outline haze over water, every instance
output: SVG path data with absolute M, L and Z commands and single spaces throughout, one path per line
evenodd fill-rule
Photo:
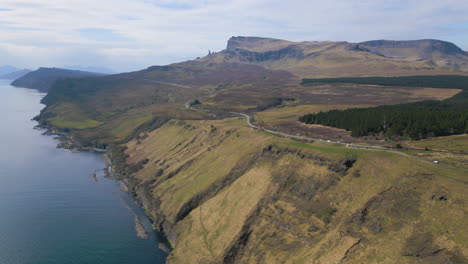
M 143 210 L 135 205 L 128 194 L 120 192 L 118 185 L 114 180 L 104 178 L 103 170 L 105 166 L 100 156 L 92 153 L 74 153 L 56 148 L 57 142 L 50 136 L 44 136 L 42 130 L 33 129 L 36 123 L 30 120 L 44 107 L 39 102 L 43 95 L 34 90 L 17 88 L 8 85 L 6 81 L 0 81 L 0 88 L 0 260 L 0 264 L 32 264 L 97 263 L 101 264 L 112 263 L 165 263 L 166 254 L 158 248 L 159 237 L 152 231 L 148 240 L 142 240 L 136 236 L 134 219 L 135 214 L 139 215 L 146 227 L 150 228 L 149 220 L 144 216 Z M 91 178 L 93 171 L 97 172 L 97 183 Z

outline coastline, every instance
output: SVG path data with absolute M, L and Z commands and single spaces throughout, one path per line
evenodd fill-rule
M 117 173 L 113 170 L 114 164 L 111 158 L 107 152 L 101 155 L 106 165 L 106 176 L 115 180 L 120 184 L 120 190 L 129 194 L 137 205 L 144 210 L 145 214 L 151 222 L 152 226 L 152 232 L 157 232 L 160 237 L 164 240 L 159 243 L 159 248 L 167 253 L 169 253 L 173 250 L 174 240 L 171 240 L 171 234 L 167 229 L 164 219 L 162 217 L 158 217 L 158 213 L 154 206 L 152 206 L 153 202 L 148 199 L 145 194 L 147 192 L 138 189 L 136 185 L 132 182 L 130 178 L 123 178 L 123 176 Z M 139 226 L 138 221 L 136 221 L 136 225 Z M 138 234 L 138 227 L 137 232 Z
M 125 177 L 114 171 L 115 164 L 109 154 L 107 149 L 102 149 L 94 147 L 85 147 L 74 141 L 72 135 L 68 132 L 63 132 L 50 125 L 40 125 L 38 119 L 34 118 L 34 120 L 39 123 L 33 128 L 45 130 L 43 135 L 52 136 L 58 142 L 56 147 L 67 150 L 74 153 L 85 152 L 93 152 L 100 155 L 104 162 L 105 166 L 105 177 L 113 180 L 120 185 L 119 187 L 120 191 L 128 193 L 128 194 L 136 205 L 143 209 L 145 215 L 151 223 L 153 229 L 149 230 L 146 230 L 139 216 L 132 210 L 134 214 L 135 228 L 136 236 L 142 239 L 148 239 L 148 232 L 155 232 L 161 239 L 158 244 L 158 248 L 169 254 L 173 249 L 173 240 L 170 239 L 170 233 L 167 233 L 164 225 L 165 221 L 157 217 L 158 214 L 153 206 L 148 206 L 152 204 L 152 202 L 148 200 L 142 192 L 138 190 L 136 185 L 132 183 L 131 178 Z
M 115 180 L 107 178 L 104 170 L 106 165 L 102 157 L 102 151 L 97 149 L 79 149 L 74 146 L 67 149 L 56 146 L 69 138 L 60 131 L 56 134 L 53 128 L 41 127 L 36 120 L 31 120 L 45 106 L 39 102 L 44 95 L 33 89 L 17 88 L 7 84 L 2 85 L 2 111 L 5 121 L 2 130 L 3 150 L 0 156 L 0 168 L 3 184 L 1 190 L 2 202 L 0 206 L 5 213 L 0 222 L 0 232 L 4 243 L 0 246 L 0 263 L 35 263 L 40 260 L 48 262 L 65 263 L 72 259 L 77 259 L 81 262 L 110 264 L 115 263 L 126 263 L 126 259 L 138 263 L 165 263 L 168 254 L 158 248 L 158 242 L 163 241 L 157 232 L 152 232 L 152 226 L 143 209 L 136 204 L 128 193 L 121 193 Z M 136 236 L 134 215 L 125 209 L 127 204 L 139 217 L 148 235 L 147 241 Z M 70 136 L 74 138 L 78 131 L 72 131 Z M 28 223 L 28 219 L 34 219 L 34 224 Z M 16 224 L 25 228 L 13 228 Z

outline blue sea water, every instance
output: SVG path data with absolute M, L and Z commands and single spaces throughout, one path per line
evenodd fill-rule
M 88 263 L 93 264 L 144 263 L 165 263 L 167 254 L 157 247 L 162 238 L 156 233 L 151 231 L 151 224 L 140 207 L 136 205 L 128 194 L 120 191 L 116 181 L 104 177 L 105 164 L 99 154 L 89 153 L 72 153 L 66 150 L 56 148 L 57 141 L 53 137 L 42 135 L 44 131 L 32 128 L 37 124 L 31 120 L 43 107 L 39 101 L 44 95 L 34 90 L 13 87 L 1 81 L 0 89 L 0 264 L 59 264 Z M 135 214 L 139 216 L 150 233 L 148 241 L 138 238 L 135 231 Z M 97 182 L 91 177 L 95 171 L 97 175 Z

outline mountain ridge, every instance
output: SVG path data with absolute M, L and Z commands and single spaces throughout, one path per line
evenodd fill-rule
M 216 62 L 236 62 L 257 64 L 267 68 L 287 70 L 302 78 L 313 77 L 343 77 L 425 75 L 444 74 L 468 74 L 468 54 L 453 43 L 439 40 L 423 40 L 401 41 L 377 40 L 353 43 L 344 41 L 308 41 L 296 42 L 278 39 L 238 36 L 240 37 L 231 37 L 228 41 L 226 49 L 219 52 L 200 59 L 201 60 Z
M 359 42 L 337 41 L 292 41 L 280 39 L 263 37 L 237 36 L 233 36 L 228 40 L 226 50 L 232 50 L 237 48 L 249 50 L 255 47 L 256 49 L 267 46 L 266 43 L 271 45 L 271 50 L 278 46 L 282 46 L 304 44 L 316 44 L 341 43 L 354 45 L 357 44 L 373 46 L 391 45 L 395 47 L 411 47 L 420 46 L 426 44 L 430 44 L 437 48 L 445 47 L 447 51 L 452 52 L 463 53 L 465 56 L 467 52 L 462 49 L 452 42 L 436 39 L 399 40 L 391 40 L 385 39 L 371 40 Z M 250 45 L 248 44 L 256 44 L 254 45 Z
M 36 89 L 43 92 L 47 92 L 56 80 L 63 78 L 74 78 L 91 77 L 104 76 L 104 74 L 74 70 L 68 70 L 70 69 L 40 67 L 36 70 L 28 73 L 21 77 L 15 80 L 10 84 L 13 86 L 22 87 Z
M 432 49 L 442 51 L 449 54 L 460 54 L 467 55 L 467 53 L 455 44 L 451 42 L 435 39 L 430 39 L 410 40 L 404 41 L 388 40 L 383 39 L 379 40 L 374 40 L 362 42 L 357 43 L 366 46 L 383 46 L 400 47 L 404 48 L 409 47 L 416 47 L 427 46 L 429 45 Z

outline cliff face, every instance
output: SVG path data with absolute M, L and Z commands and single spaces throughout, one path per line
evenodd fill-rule
M 170 121 L 160 128 L 126 144 L 126 152 L 128 164 L 144 164 L 129 177 L 134 185 L 134 191 L 155 220 L 156 226 L 167 234 L 174 248 L 167 263 L 403 263 L 464 263 L 466 237 L 458 231 L 458 224 L 463 223 L 464 187 L 458 183 L 464 177 L 461 171 L 439 168 L 394 154 L 327 146 L 328 152 L 319 144 L 304 144 L 270 136 L 246 127 L 243 120 L 228 119 L 217 121 Z
M 301 77 L 334 77 L 367 76 L 377 75 L 382 76 L 424 75 L 431 74 L 468 73 L 468 54 L 452 43 L 438 40 L 391 41 L 383 40 L 369 41 L 360 43 L 334 42 L 327 41 L 319 42 L 310 41 L 296 42 L 274 39 L 251 37 L 232 37 L 228 42 L 227 49 L 219 53 L 201 60 L 238 62 L 256 64 L 272 69 L 278 69 L 287 70 Z
M 267 51 L 263 52 L 259 52 L 247 50 L 236 48 L 227 49 L 225 53 L 226 53 L 226 59 L 237 59 L 242 62 L 255 63 L 259 63 L 271 61 L 275 61 L 292 58 L 291 59 L 301 60 L 305 58 L 304 52 L 299 48 L 293 46 L 289 46 L 278 50 Z

